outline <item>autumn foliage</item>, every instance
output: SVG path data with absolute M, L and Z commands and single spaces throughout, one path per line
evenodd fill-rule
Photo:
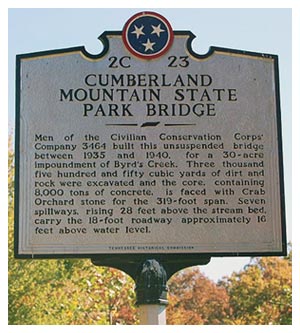
M 90 260 L 71 259 L 45 260 L 15 260 L 13 252 L 13 231 L 14 211 L 13 207 L 14 183 L 14 155 L 10 144 L 9 150 L 8 173 L 8 208 L 9 242 L 9 315 L 8 322 L 12 325 L 30 325 L 53 324 L 65 325 L 122 324 L 138 324 L 138 310 L 135 305 L 134 281 L 123 272 L 107 267 L 95 267 Z M 287 258 L 255 258 L 242 271 L 215 283 L 201 273 L 201 268 L 195 267 L 178 272 L 169 281 L 169 304 L 167 308 L 167 323 L 184 325 L 253 324 L 291 324 L 292 300 L 291 267 L 292 258 L 290 252 Z
M 291 268 L 292 261 L 291 252 L 289 252 L 289 256 L 285 258 L 270 257 L 252 259 L 250 263 L 240 273 L 234 273 L 229 277 L 224 278 L 216 284 L 205 277 L 198 268 L 188 269 L 180 272 L 172 278 L 169 284 L 170 290 L 170 305 L 168 309 L 168 320 L 169 324 L 208 324 L 213 325 L 217 324 L 242 325 L 248 324 L 257 325 L 268 325 L 272 324 L 283 325 L 287 325 L 292 323 L 292 286 Z
M 217 285 L 204 276 L 198 268 L 191 268 L 178 273 L 170 280 L 169 287 L 169 300 L 170 304 L 167 310 L 168 322 L 170 324 L 210 324 L 215 325 L 224 323 L 223 320 L 228 314 L 230 310 L 229 305 L 229 298 L 225 288 Z
M 288 258 L 279 258 L 275 257 L 265 258 L 259 258 L 253 259 L 251 263 L 241 272 L 232 274 L 232 276 L 224 280 L 222 284 L 226 289 L 230 300 L 231 314 L 230 323 L 235 324 L 260 324 L 264 325 L 277 324 L 291 324 L 292 312 L 292 278 L 291 274 L 292 268 L 292 257 L 290 252 Z

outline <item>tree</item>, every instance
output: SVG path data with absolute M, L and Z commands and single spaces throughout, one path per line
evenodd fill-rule
M 230 299 L 230 305 L 232 312 L 231 317 L 228 321 L 228 324 L 260 324 L 264 325 L 275 324 L 292 324 L 292 276 L 291 272 L 292 266 L 292 252 L 285 258 L 274 257 L 254 258 L 250 264 L 240 273 L 236 273 L 219 284 L 226 288 Z
M 14 156 L 12 146 L 12 140 L 10 140 L 8 155 L 8 204 L 9 249 L 8 278 L 9 286 L 8 291 L 9 315 L 8 322 L 15 325 L 36 324 L 71 324 L 75 325 L 86 324 L 133 324 L 137 322 L 135 305 L 134 283 L 131 278 L 121 271 L 106 267 L 95 267 L 89 260 L 77 259 L 37 260 L 15 260 L 13 246 L 14 208 Z
M 292 252 L 289 250 L 289 254 L 286 258 L 274 257 L 253 258 L 249 264 L 240 273 L 233 273 L 230 277 L 226 277 L 216 284 L 208 279 L 196 268 L 184 270 L 174 275 L 169 282 L 170 294 L 169 298 L 170 304 L 167 310 L 168 324 L 216 324 L 245 325 L 249 324 L 258 325 L 280 324 L 287 325 L 292 323 Z
M 204 324 L 216 325 L 225 323 L 223 321 L 227 316 L 229 312 L 229 298 L 225 289 L 223 286 L 218 286 L 212 281 L 203 275 L 197 267 L 188 269 L 184 270 L 174 275 L 169 282 L 169 300 L 170 304 L 167 309 L 167 316 L 168 324 L 182 324 L 186 325 L 191 324 L 195 325 Z

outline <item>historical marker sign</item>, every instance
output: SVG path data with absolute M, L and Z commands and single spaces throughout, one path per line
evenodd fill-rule
M 97 254 L 189 253 L 213 256 L 284 254 L 286 250 L 285 232 L 279 91 L 277 56 L 213 47 L 207 55 L 198 55 L 191 50 L 193 34 L 187 31 L 173 31 L 169 22 L 157 13 L 147 12 L 137 14 L 127 21 L 122 32 L 105 32 L 100 37 L 104 45 L 104 51 L 96 57 L 89 54 L 81 47 L 17 55 L 17 129 L 16 146 L 17 168 L 16 191 L 16 257 L 88 256 Z

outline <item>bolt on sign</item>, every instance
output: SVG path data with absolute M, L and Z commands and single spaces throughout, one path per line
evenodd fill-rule
M 84 257 L 100 254 L 195 254 L 211 256 L 256 255 L 283 255 L 286 251 L 284 199 L 278 65 L 278 56 L 216 47 L 211 47 L 207 54 L 199 55 L 192 50 L 191 44 L 195 36 L 189 31 L 174 31 L 167 19 L 154 12 L 141 12 L 129 18 L 122 31 L 106 31 L 99 38 L 105 47 L 100 55 L 90 55 L 83 46 L 17 55 L 16 180 L 16 258 L 73 256 Z

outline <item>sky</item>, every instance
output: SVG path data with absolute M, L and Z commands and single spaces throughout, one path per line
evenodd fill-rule
M 89 53 L 94 54 L 100 53 L 102 46 L 97 37 L 106 30 L 122 30 L 125 23 L 132 15 L 142 10 L 149 10 L 157 12 L 166 17 L 170 22 L 174 30 L 190 30 L 196 37 L 192 45 L 195 52 L 201 54 L 206 54 L 210 46 L 215 46 L 264 53 L 275 54 L 279 56 L 279 69 L 282 119 L 284 165 L 287 232 L 287 240 L 292 242 L 292 129 L 293 125 L 292 116 L 292 74 L 298 66 L 292 69 L 292 48 L 296 43 L 292 36 L 292 15 L 299 19 L 297 1 L 278 1 L 279 6 L 284 8 L 272 8 L 265 5 L 267 1 L 254 2 L 246 1 L 246 8 L 236 8 L 234 4 L 240 2 L 228 1 L 227 8 L 221 5 L 222 1 L 211 1 L 209 7 L 216 3 L 218 7 L 212 8 L 200 8 L 191 1 L 186 1 L 186 8 L 169 8 L 169 1 L 151 2 L 151 4 L 158 3 L 158 7 L 146 7 L 137 6 L 138 2 L 133 2 L 136 6 L 128 6 L 134 8 L 92 8 L 99 2 L 89 1 L 84 2 L 86 7 L 90 4 L 90 8 L 71 8 L 65 0 L 58 2 L 51 2 L 45 1 L 46 8 L 17 8 L 26 6 L 23 1 L 16 1 L 12 9 L 8 0 L 4 1 L 8 5 L 3 9 L 8 12 L 8 127 L 11 132 L 14 128 L 15 70 L 15 55 L 25 53 L 78 46 L 84 46 Z M 213 258 L 209 264 L 201 269 L 207 276 L 215 281 L 235 271 L 239 271 L 249 262 L 250 258 Z M 35 7 L 35 1 L 29 1 L 31 7 Z M 276 0 L 268 1 L 275 6 Z M 57 7 L 67 7 L 52 9 L 53 4 Z M 229 8 L 229 3 L 233 3 L 233 8 Z

